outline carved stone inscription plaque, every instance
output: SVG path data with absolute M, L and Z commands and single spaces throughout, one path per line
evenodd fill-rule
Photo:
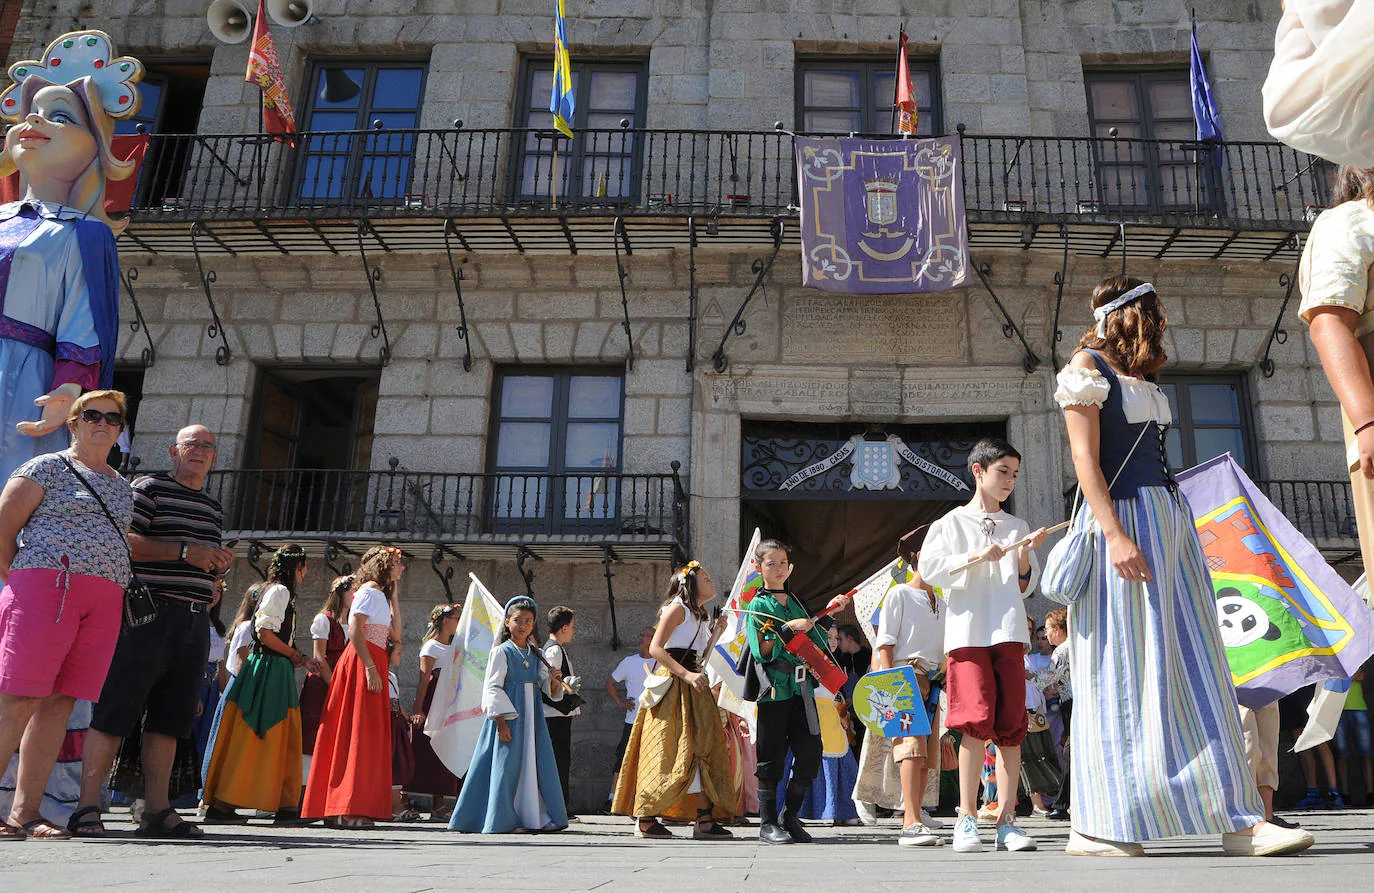
M 963 362 L 966 358 L 967 342 L 964 298 L 960 295 L 885 295 L 845 297 L 804 293 L 787 294 L 783 312 L 783 357 L 785 361 L 850 363 L 879 361 L 912 364 Z

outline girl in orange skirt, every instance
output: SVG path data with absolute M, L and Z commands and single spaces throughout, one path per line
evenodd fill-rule
M 389 695 L 387 689 L 387 642 L 401 639 L 400 616 L 394 605 L 396 584 L 404 570 L 400 549 L 378 546 L 366 551 L 354 576 L 359 585 L 349 612 L 348 633 L 350 645 L 335 667 L 315 747 L 302 812 L 307 819 L 333 818 L 339 828 L 371 828 L 373 819 L 388 820 L 392 815 L 391 765 L 392 747 Z
M 307 570 L 305 551 L 295 544 L 281 548 L 273 555 L 268 572 L 268 584 L 262 590 L 253 619 L 253 648 L 225 695 L 225 706 L 204 785 L 204 800 L 209 804 L 205 819 L 210 822 L 236 822 L 235 808 L 254 808 L 275 813 L 278 824 L 291 824 L 298 821 L 301 783 L 301 723 L 294 668 L 304 666 L 317 671 L 318 664 L 291 645 L 295 622 L 294 591 L 304 581 Z

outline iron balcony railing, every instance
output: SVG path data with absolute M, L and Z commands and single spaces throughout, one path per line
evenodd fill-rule
M 212 472 L 205 487 L 222 504 L 227 537 L 330 539 L 353 538 L 451 543 L 550 538 L 590 537 L 606 541 L 687 543 L 687 500 L 676 460 L 670 474 L 632 474 L 615 472 L 523 473 L 451 473 L 406 470 L 393 459 L 390 471 L 284 469 L 240 469 Z
M 783 217 L 797 214 L 792 137 L 787 133 L 626 129 L 580 131 L 571 142 L 554 131 L 521 129 L 377 130 L 299 133 L 293 146 L 264 135 L 153 134 L 132 207 L 135 220 L 335 219 L 357 217 L 448 217 L 605 214 Z M 1237 142 L 1214 145 L 1175 140 L 961 135 L 966 206 L 971 221 L 1042 218 L 1089 222 L 1143 222 L 1236 229 L 1303 231 L 1329 197 L 1330 164 L 1277 143 Z
M 1320 549 L 1333 552 L 1357 549 L 1357 532 L 1350 484 L 1346 481 L 1298 480 L 1255 480 L 1255 484 L 1283 515 L 1311 542 Z M 1072 511 L 1077 488 L 1069 487 L 1064 494 L 1066 518 Z

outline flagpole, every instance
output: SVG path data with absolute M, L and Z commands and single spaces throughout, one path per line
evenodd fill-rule
M 556 132 L 553 139 L 552 174 L 551 192 L 552 200 L 552 206 L 555 211 L 558 206 L 558 196 L 559 192 L 558 188 L 559 168 L 558 161 L 559 157 L 558 150 L 558 136 Z

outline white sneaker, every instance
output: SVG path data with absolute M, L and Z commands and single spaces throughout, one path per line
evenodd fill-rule
M 1010 820 L 997 827 L 995 849 L 999 851 L 1004 850 L 1010 852 L 1033 851 L 1037 849 L 1037 844 L 1031 837 L 1015 825 L 1014 820 Z
M 945 827 L 945 823 L 941 820 L 932 816 L 923 808 L 920 812 L 920 821 L 923 826 L 929 830 L 936 831 L 941 830 Z
M 899 837 L 898 844 L 902 846 L 939 847 L 944 842 L 928 828 L 921 824 L 917 823 L 904 828 Z
M 859 818 L 862 824 L 870 826 L 876 825 L 878 820 L 875 812 L 874 805 L 857 800 L 853 801 Z
M 979 833 L 976 817 L 969 815 L 962 815 L 956 824 L 953 833 L 953 849 L 957 852 L 966 853 L 983 851 L 983 844 Z

